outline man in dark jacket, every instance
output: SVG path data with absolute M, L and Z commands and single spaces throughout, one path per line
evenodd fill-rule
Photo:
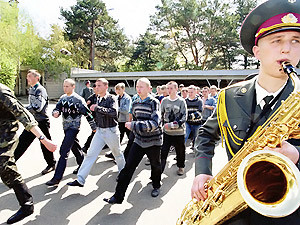
M 48 104 L 49 104 L 48 95 L 46 90 L 39 82 L 41 75 L 35 70 L 29 70 L 27 75 L 27 79 L 28 83 L 31 87 L 29 90 L 29 104 L 26 108 L 32 113 L 38 123 L 39 127 L 48 139 L 51 140 L 50 132 L 49 131 L 50 125 L 49 118 L 47 114 Z M 15 158 L 16 162 L 25 152 L 34 140 L 35 139 L 35 135 L 28 131 L 24 130 L 19 139 L 19 143 L 14 153 Z M 47 149 L 41 142 L 41 147 L 44 158 L 47 163 L 47 167 L 42 171 L 42 175 L 46 174 L 54 170 L 55 170 L 55 162 L 53 153 L 47 150 Z
M 117 116 L 118 106 L 117 97 L 107 92 L 108 86 L 108 82 L 105 78 L 101 78 L 96 81 L 96 86 L 95 90 L 97 97 L 97 103 L 90 106 L 90 108 L 95 114 L 95 118 L 97 126 L 97 130 L 92 140 L 91 145 L 86 155 L 82 164 L 79 169 L 77 176 L 77 180 L 67 183 L 71 186 L 76 186 L 83 187 L 86 179 L 93 165 L 104 146 L 107 144 L 111 150 L 113 154 L 118 167 L 119 173 L 123 168 L 125 164 L 125 160 L 123 154 L 120 149 L 120 133 L 118 127 L 117 128 L 118 122 Z
M 90 87 L 91 83 L 89 80 L 85 82 L 85 86 L 86 86 L 82 91 L 81 97 L 82 96 L 85 100 L 86 102 L 88 98 L 94 93 L 92 88 Z

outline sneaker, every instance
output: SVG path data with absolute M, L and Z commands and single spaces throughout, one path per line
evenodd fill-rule
M 50 172 L 55 170 L 55 166 L 51 166 L 49 165 L 40 173 L 43 175 L 44 175 Z
M 153 197 L 157 197 L 160 193 L 160 189 L 158 188 L 154 188 L 151 193 L 152 198 Z
M 147 158 L 145 161 L 145 165 L 150 165 L 150 160 Z
M 68 182 L 67 185 L 71 186 L 75 186 L 81 187 L 85 186 L 81 184 L 76 180 L 72 181 L 74 182 Z
M 57 180 L 53 178 L 49 181 L 45 183 L 47 184 L 45 185 L 52 186 L 58 186 L 58 185 L 60 182 L 60 180 Z
M 184 168 L 179 168 L 177 171 L 177 175 L 182 176 L 184 173 Z

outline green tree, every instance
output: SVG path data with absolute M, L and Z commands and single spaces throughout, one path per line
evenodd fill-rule
M 0 56 L 1 54 L 0 61 L 0 82 L 7 85 L 12 89 L 14 88 L 18 65 L 18 50 L 17 46 L 18 42 L 18 28 L 17 24 L 18 20 L 18 10 L 15 3 L 10 4 L 4 1 L 0 1 Z
M 250 11 L 257 6 L 257 0 L 234 0 L 234 4 L 236 5 L 236 13 L 238 16 L 238 21 L 237 19 L 238 25 L 240 28 L 242 24 L 242 23 Z M 240 47 L 239 51 L 238 49 L 238 54 L 241 55 L 243 59 L 242 64 L 243 68 L 246 69 L 254 65 L 258 66 L 258 61 L 254 59 L 253 58 L 252 56 L 243 49 Z
M 167 70 L 175 70 L 179 68 L 176 62 L 176 58 L 177 54 L 171 49 L 169 45 L 164 43 L 160 40 L 156 38 L 156 35 L 152 34 L 148 31 L 144 35 L 140 35 L 139 39 L 135 43 L 135 47 L 133 47 L 132 52 L 130 58 L 126 64 L 124 70 L 127 71 L 146 71 Z
M 237 28 L 236 17 L 230 10 L 230 6 L 222 1 L 216 0 L 162 0 L 162 6 L 157 6 L 158 13 L 151 17 L 151 27 L 153 30 L 163 34 L 161 37 L 175 46 L 178 52 L 182 58 L 184 63 L 184 67 L 188 69 L 205 69 L 218 67 L 225 68 L 230 68 L 231 63 L 235 60 L 235 50 L 237 46 L 238 37 L 236 32 Z
M 48 79 L 51 75 L 54 78 L 63 73 L 70 75 L 71 67 L 76 65 L 76 61 L 80 58 L 80 54 L 76 51 L 74 46 L 71 41 L 66 41 L 64 37 L 64 30 L 57 25 L 52 25 L 52 32 L 49 40 L 44 40 L 42 49 L 40 57 L 39 57 L 41 61 L 40 65 L 44 67 L 45 75 Z M 63 54 L 61 50 L 65 49 L 69 51 L 69 55 Z
M 108 15 L 105 3 L 98 0 L 77 0 L 77 4 L 73 6 L 68 10 L 61 9 L 61 14 L 64 18 L 66 23 L 66 27 L 65 29 L 66 35 L 71 41 L 84 43 L 84 51 L 89 52 L 88 54 L 90 69 L 94 69 L 96 64 L 97 69 L 114 71 L 116 70 L 115 61 L 119 59 L 121 54 L 122 55 L 126 54 L 126 48 L 128 44 L 128 40 L 123 33 L 123 30 L 119 29 L 117 25 L 117 21 L 114 20 Z

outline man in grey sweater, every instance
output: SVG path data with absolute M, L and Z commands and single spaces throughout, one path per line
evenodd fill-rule
M 31 87 L 29 90 L 29 95 L 28 99 L 30 104 L 25 108 L 32 113 L 36 121 L 38 122 L 38 126 L 48 139 L 51 140 L 50 131 L 49 133 L 50 123 L 49 118 L 47 114 L 48 104 L 49 103 L 48 99 L 48 95 L 46 89 L 39 83 L 41 75 L 35 70 L 29 70 L 27 76 L 27 82 Z M 36 137 L 34 134 L 24 129 L 19 139 L 19 143 L 14 153 L 15 160 L 17 161 L 25 152 L 34 140 Z M 43 175 L 55 170 L 55 161 L 54 157 L 53 152 L 48 151 L 48 150 L 41 142 L 41 147 L 44 158 L 48 166 L 41 172 Z
M 173 145 L 176 151 L 178 171 L 177 172 L 178 175 L 184 175 L 185 159 L 185 124 L 187 117 L 187 108 L 185 100 L 181 97 L 177 95 L 178 89 L 178 85 L 175 81 L 170 81 L 167 85 L 167 89 L 170 96 L 163 98 L 161 105 L 161 109 L 163 129 L 163 143 L 161 153 L 161 162 L 162 172 L 163 172 L 166 164 L 166 160 L 169 152 L 170 146 Z

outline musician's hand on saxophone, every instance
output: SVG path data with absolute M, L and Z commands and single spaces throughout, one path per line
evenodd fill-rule
M 278 152 L 286 156 L 287 157 L 295 164 L 298 162 L 299 158 L 299 151 L 291 144 L 286 141 L 283 141 L 281 145 L 281 147 L 273 148 L 267 147 L 267 146 L 263 149 L 268 150 L 270 150 Z
M 206 183 L 213 178 L 211 175 L 203 174 L 198 174 L 194 179 L 191 191 L 191 197 L 194 198 L 199 201 L 201 200 L 204 201 L 207 197 L 207 190 L 205 186 Z

